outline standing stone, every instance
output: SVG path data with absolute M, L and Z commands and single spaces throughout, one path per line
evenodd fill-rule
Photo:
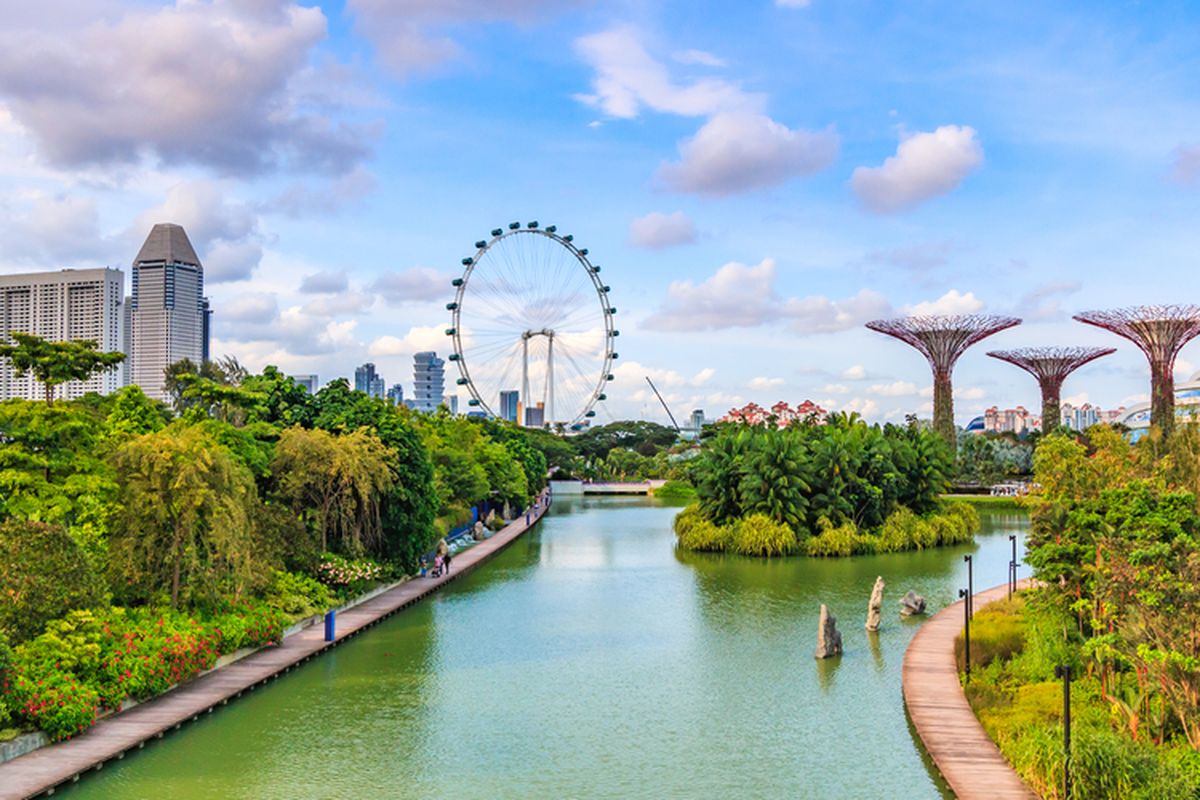
M 912 590 L 910 590 L 900 599 L 901 610 L 900 612 L 902 616 L 920 615 L 925 613 L 926 607 L 926 599 Z
M 885 583 L 881 576 L 878 576 L 872 591 L 869 602 L 867 620 L 865 626 L 868 631 L 877 631 L 881 623 L 881 613 Z
M 830 614 L 826 605 L 821 604 L 818 628 L 818 640 L 815 655 L 818 660 L 842 654 L 842 639 L 836 625 L 836 618 Z

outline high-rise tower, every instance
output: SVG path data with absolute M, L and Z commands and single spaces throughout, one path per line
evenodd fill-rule
M 437 357 L 435 352 L 426 351 L 414 354 L 413 409 L 433 413 L 444 401 L 444 360 Z
M 129 382 L 139 385 L 149 397 L 161 400 L 169 399 L 164 389 L 164 372 L 167 366 L 186 358 L 199 365 L 204 359 L 207 308 L 203 297 L 203 271 L 201 263 L 183 228 L 177 224 L 162 223 L 154 225 L 132 265 L 132 277 Z

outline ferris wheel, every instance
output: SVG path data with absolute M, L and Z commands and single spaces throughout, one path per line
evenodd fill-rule
M 580 430 L 595 414 L 595 404 L 606 399 L 605 386 L 613 379 L 614 341 L 620 332 L 614 328 L 609 288 L 600 278 L 601 266 L 590 263 L 587 249 L 576 246 L 571 235 L 560 235 L 554 225 L 542 227 L 535 221 L 523 225 L 517 222 L 492 230 L 490 239 L 477 241 L 475 255 L 463 259 L 464 274 L 451 282 L 457 291 L 453 302 L 446 304 L 452 319 L 446 333 L 453 341 L 453 352 L 449 357 L 461 373 L 456 382 L 470 393 L 469 406 L 495 417 L 510 419 L 522 425 Z

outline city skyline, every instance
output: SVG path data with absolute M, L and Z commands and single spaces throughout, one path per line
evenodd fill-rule
M 1037 14 L 932 4 L 939 25 L 925 26 L 883 4 L 755 4 L 731 17 L 721 5 L 621 7 L 521 2 L 502 8 L 469 1 L 442 13 L 409 4 L 137 4 L 96 0 L 65 16 L 54 2 L 14 12 L 2 37 L 11 56 L 0 68 L 0 197 L 10 216 L 0 230 L 0 274 L 126 265 L 151 223 L 177 221 L 194 237 L 214 311 L 212 356 L 234 355 L 254 371 L 273 363 L 286 372 L 352 378 L 346 366 L 374 361 L 383 375 L 405 375 L 416 351 L 447 353 L 445 304 L 460 260 L 489 229 L 519 218 L 554 223 L 591 249 L 621 305 L 622 355 L 596 422 L 632 416 L 667 421 L 642 380 L 651 375 L 675 412 L 807 400 L 881 421 L 928 413 L 929 382 L 918 354 L 897 352 L 860 327 L 869 318 L 928 311 L 1011 313 L 1026 323 L 995 338 L 996 348 L 1056 343 L 1118 347 L 1116 355 L 1068 379 L 1063 402 L 1132 407 L 1147 396 L 1146 367 L 1134 347 L 1068 320 L 1078 310 L 1171 300 L 1189 280 L 1200 151 L 1194 73 L 1197 12 L 1180 4 L 1147 9 L 1040 7 Z M 956 418 L 960 426 L 989 407 L 1037 406 L 1028 382 L 971 351 L 956 369 Z M 231 64 L 226 82 L 190 80 L 168 87 L 151 81 L 152 54 L 134 55 L 127 40 L 163 48 L 169 29 Z M 34 78 L 46 69 L 96 89 L 72 94 L 41 87 Z M 1200 366 L 1200 345 L 1184 348 L 1176 378 L 1185 382 Z M 236 42 L 220 37 L 229 27 L 247 34 Z

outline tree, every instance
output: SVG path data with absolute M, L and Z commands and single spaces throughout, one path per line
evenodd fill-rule
M 168 593 L 172 608 L 215 602 L 225 597 L 239 598 L 252 585 L 264 566 L 257 557 L 251 526 L 257 499 L 251 473 L 223 446 L 216 442 L 201 427 L 176 425 L 135 439 L 122 446 L 112 458 L 120 482 L 122 508 L 110 539 L 110 563 L 114 592 L 136 599 L 149 599 L 158 593 Z
M 73 539 L 62 527 L 35 522 L 11 520 L 0 524 L 0 632 L 8 631 L 18 642 L 36 636 L 49 620 L 56 618 L 75 608 L 86 608 L 103 600 L 103 585 Z
M 381 510 L 386 494 L 393 488 L 393 477 L 388 465 L 393 453 L 374 435 L 364 428 L 339 436 L 320 430 L 310 430 L 294 427 L 282 432 L 271 468 L 276 481 L 277 496 L 292 507 L 293 511 L 307 520 L 319 534 L 323 550 L 334 549 L 346 555 L 359 556 L 365 553 L 379 554 L 383 549 L 382 520 Z
M 94 340 L 80 340 L 65 342 L 51 342 L 34 335 L 14 331 L 9 334 L 14 344 L 0 344 L 0 357 L 7 359 L 18 376 L 30 374 L 44 387 L 46 405 L 54 404 L 54 388 L 69 381 L 84 381 L 95 375 L 113 369 L 125 359 L 125 354 L 118 352 L 100 352 Z
M 106 421 L 109 436 L 123 440 L 136 436 L 159 431 L 169 422 L 169 413 L 162 404 L 148 398 L 138 385 L 128 385 L 115 393 Z

